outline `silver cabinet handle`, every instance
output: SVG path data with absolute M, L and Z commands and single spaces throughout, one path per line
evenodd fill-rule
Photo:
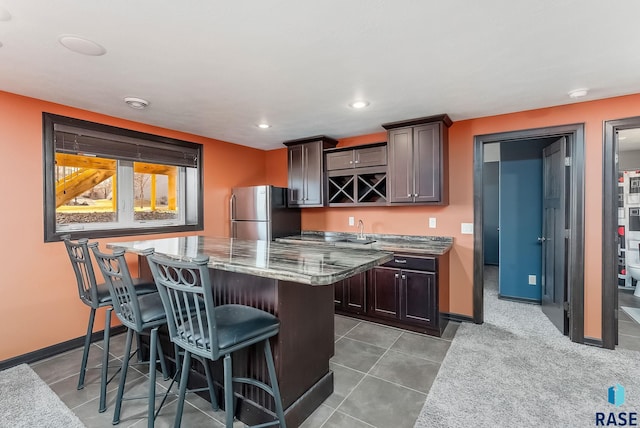
M 357 160 L 356 159 L 355 164 L 358 164 L 360 162 Z
M 545 242 L 547 239 L 544 237 L 538 237 L 537 240 L 539 242 Z
M 399 274 L 396 273 L 395 276 L 396 280 L 397 279 L 399 278 Z
M 407 262 L 407 260 L 406 259 L 402 260 L 404 259 L 394 259 L 394 262 L 400 264 L 406 264 Z
M 353 161 L 349 161 L 349 164 L 353 164 Z
M 418 197 L 418 194 L 416 193 L 412 196 L 417 197 Z
M 409 194 L 408 193 L 407 197 L 411 197 L 413 195 Z
M 403 280 L 406 280 L 406 275 L 403 274 L 402 277 Z

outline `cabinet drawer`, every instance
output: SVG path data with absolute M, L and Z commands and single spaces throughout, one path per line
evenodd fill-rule
M 395 268 L 416 270 L 421 271 L 425 271 L 436 272 L 437 266 L 437 261 L 435 257 L 423 257 L 407 256 L 399 254 L 395 254 L 393 260 L 382 265 L 382 266 Z

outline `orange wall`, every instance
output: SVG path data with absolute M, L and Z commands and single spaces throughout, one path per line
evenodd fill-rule
M 43 243 L 42 111 L 49 112 L 204 144 L 205 192 L 205 234 L 228 236 L 228 195 L 231 187 L 267 183 L 286 186 L 287 178 L 286 148 L 265 152 L 233 144 L 133 122 L 7 93 L 0 92 L 0 141 L 3 151 L 0 161 L 0 178 L 4 188 L 2 214 L 5 235 L 0 253 L 2 272 L 0 279 L 0 326 L 0 361 L 84 335 L 88 309 L 79 301 L 71 268 L 62 243 Z M 454 236 L 455 241 L 451 254 L 450 312 L 472 315 L 473 236 L 460 234 L 460 222 L 473 222 L 473 204 L 472 199 L 473 137 L 477 135 L 574 123 L 585 123 L 586 135 L 585 216 L 586 243 L 585 248 L 585 336 L 596 338 L 601 336 L 601 231 L 602 131 L 603 121 L 640 115 L 640 94 L 457 122 L 450 129 L 450 204 L 445 207 L 342 208 L 303 209 L 303 229 L 354 231 L 346 222 L 349 215 L 364 219 L 367 233 L 389 233 Z M 340 147 L 383 141 L 386 134 L 382 132 L 366 136 L 342 139 Z M 430 216 L 437 217 L 437 229 L 427 229 L 427 223 Z M 96 319 L 96 330 L 100 330 L 103 318 Z M 123 239 L 103 239 L 104 243 Z
M 444 207 L 419 206 L 415 207 L 339 208 L 320 208 L 303 210 L 302 227 L 306 230 L 355 231 L 354 226 L 348 226 L 348 215 L 364 220 L 366 233 L 429 235 L 444 235 L 454 237 L 454 244 L 450 256 L 450 312 L 469 316 L 473 314 L 472 301 L 473 265 L 473 236 L 460 234 L 460 222 L 473 222 L 473 137 L 478 135 L 577 123 L 585 124 L 585 303 L 585 337 L 601 338 L 601 327 L 602 169 L 603 121 L 640 115 L 640 94 L 595 101 L 585 102 L 509 114 L 455 122 L 449 130 L 449 169 L 450 203 Z M 268 174 L 275 177 L 286 177 L 286 148 L 268 152 Z M 350 146 L 386 140 L 385 132 L 340 140 L 339 146 Z M 428 217 L 436 217 L 437 229 L 428 229 Z
M 231 186 L 262 184 L 265 179 L 265 152 L 237 145 L 119 119 L 0 91 L 0 144 L 2 148 L 0 159 L 0 179 L 3 187 L 1 223 L 4 227 L 0 261 L 2 268 L 0 282 L 0 361 L 85 335 L 89 309 L 80 302 L 69 260 L 62 243 L 43 243 L 42 111 L 204 144 L 204 234 L 228 236 L 228 200 Z M 99 311 L 94 329 L 102 330 L 104 323 L 103 311 Z M 104 238 L 101 242 L 135 239 L 131 237 L 126 239 Z

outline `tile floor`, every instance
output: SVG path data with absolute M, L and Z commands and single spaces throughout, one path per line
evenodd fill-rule
M 330 362 L 335 378 L 334 392 L 301 426 L 305 428 L 326 427 L 413 427 L 427 394 L 458 327 L 458 323 L 450 322 L 442 338 L 435 338 L 336 315 L 335 320 L 335 355 Z M 107 413 L 97 413 L 98 403 L 99 370 L 88 370 L 85 389 L 76 391 L 77 376 L 82 350 L 77 349 L 31 365 L 40 376 L 78 416 L 89 427 L 110 427 L 118 377 L 109 385 Z M 211 426 L 224 426 L 224 413 L 212 411 L 208 402 L 191 393 L 185 406 L 183 421 L 184 427 Z M 640 326 L 623 311 L 619 310 L 619 348 L 640 351 Z M 146 426 L 146 400 L 124 402 L 120 427 L 140 427 Z M 127 383 L 144 395 L 147 386 L 146 365 L 130 368 Z M 176 400 L 171 397 L 156 420 L 156 427 L 172 426 Z M 111 344 L 112 366 L 119 366 L 124 347 L 124 334 L 113 338 Z M 627 290 L 619 290 L 619 306 L 640 307 L 640 299 Z M 99 366 L 101 355 L 100 344 L 92 344 L 89 366 Z M 497 286 L 497 276 L 488 268 L 485 287 Z M 165 390 L 169 383 L 158 380 L 158 391 Z M 245 426 L 238 422 L 237 427 Z
M 335 315 L 335 356 L 329 361 L 334 374 L 334 392 L 301 426 L 305 428 L 327 427 L 413 427 L 442 361 L 448 350 L 459 324 L 450 321 L 441 339 Z M 77 378 L 82 349 L 76 349 L 30 365 L 87 427 L 110 427 L 118 376 L 108 387 L 107 402 L 108 408 L 105 413 L 98 413 L 99 370 L 91 370 L 87 372 L 85 389 L 76 391 Z M 189 394 L 184 410 L 183 427 L 224 426 L 224 411 L 214 412 L 207 401 L 194 394 Z M 146 427 L 146 400 L 124 401 L 119 427 Z M 127 381 L 134 393 L 145 394 L 148 380 L 146 364 L 130 368 Z M 173 417 L 176 405 L 174 396 L 170 397 L 156 420 L 156 427 L 173 426 Z M 112 367 L 119 367 L 124 347 L 124 335 L 118 335 L 111 340 Z M 101 358 L 100 344 L 92 344 L 89 366 L 98 366 Z M 159 377 L 158 391 L 164 391 L 169 384 Z M 237 427 L 245 426 L 238 422 Z

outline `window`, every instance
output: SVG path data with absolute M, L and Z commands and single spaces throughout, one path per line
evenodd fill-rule
M 202 145 L 51 114 L 43 113 L 44 173 L 44 226 L 46 242 L 61 240 L 60 235 L 71 234 L 74 239 L 84 237 L 90 238 L 199 230 L 203 229 L 203 202 Z

